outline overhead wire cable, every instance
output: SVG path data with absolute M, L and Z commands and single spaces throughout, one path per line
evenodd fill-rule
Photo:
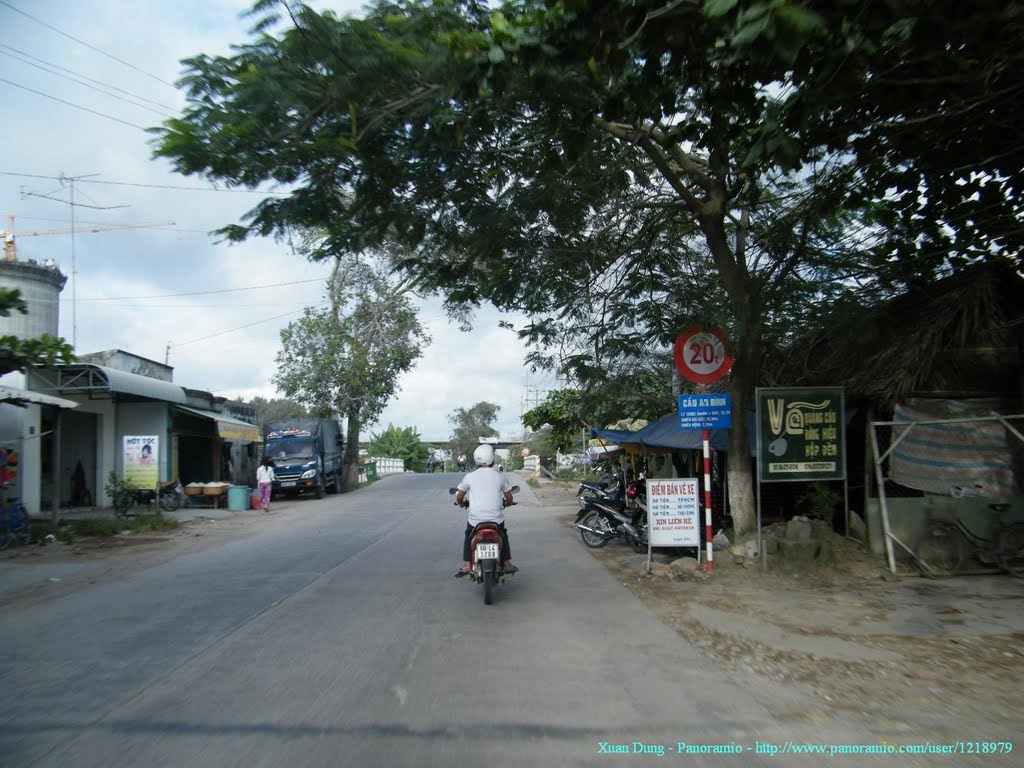
M 61 30 L 54 26 L 43 21 L 12 5 L 4 0 L 0 0 L 0 4 L 63 36 L 68 38 L 119 63 L 168 86 L 176 89 L 175 85 L 103 50 Z
M 39 59 L 37 63 L 29 60 L 32 56 L 19 52 L 9 46 L 7 47 L 15 52 L 0 50 L 1 53 L 20 62 L 88 88 L 107 96 L 166 117 L 175 117 L 173 109 L 113 86 L 76 73 L 66 74 L 57 70 L 64 70 L 64 68 Z M 119 91 L 125 94 L 130 98 L 113 93 L 109 89 Z M 155 107 L 140 103 L 136 99 L 155 105 Z
M 280 283 L 245 287 L 192 292 L 142 296 L 110 297 L 101 297 L 89 299 L 79 299 L 78 302 L 111 301 L 154 299 L 226 293 L 280 287 L 317 282 L 323 282 L 326 278 L 318 278 Z
M 215 333 L 175 344 L 171 342 L 168 346 L 171 350 L 182 346 L 207 340 L 273 320 L 278 319 L 304 311 L 307 307 L 302 308 L 271 317 L 266 318 L 240 326 Z
M 162 189 L 184 191 L 221 192 L 273 195 L 285 196 L 292 193 L 285 192 L 251 189 L 183 186 L 114 181 L 107 181 L 92 179 L 80 179 L 78 183 L 87 183 L 144 188 Z M 58 180 L 62 177 L 35 174 L 30 174 L 4 171 L 0 171 L 0 175 L 4 175 L 25 178 L 50 179 Z
M 45 93 L 0 77 L 0 81 L 16 87 L 79 109 L 143 131 L 148 130 L 144 127 L 106 114 Z

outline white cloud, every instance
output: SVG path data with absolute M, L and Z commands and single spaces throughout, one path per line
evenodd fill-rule
M 231 246 L 217 243 L 206 232 L 236 221 L 261 198 L 242 192 L 189 191 L 208 184 L 171 173 L 166 162 L 151 159 L 150 137 L 136 126 L 155 126 L 166 116 L 153 104 L 134 105 L 71 81 L 72 76 L 138 102 L 140 97 L 177 110 L 184 103 L 181 92 L 166 84 L 180 77 L 180 60 L 198 53 L 228 53 L 230 45 L 246 42 L 251 22 L 238 17 L 252 5 L 248 0 L 187 0 L 176 3 L 125 3 L 120 0 L 37 0 L 13 3 L 38 21 L 0 5 L 0 21 L 8 51 L 1 62 L 5 147 L 0 173 L 0 198 L 16 218 L 15 232 L 62 229 L 88 222 L 108 226 L 173 221 L 174 228 L 103 229 L 96 233 L 25 236 L 17 241 L 20 259 L 54 259 L 70 278 L 61 300 L 60 333 L 82 352 L 119 348 L 173 365 L 178 384 L 228 397 L 276 396 L 271 380 L 281 329 L 306 306 L 320 303 L 327 266 L 308 263 L 276 242 L 259 240 Z M 518 432 L 524 382 L 530 381 L 522 363 L 525 351 L 512 332 L 497 327 L 498 313 L 483 311 L 472 334 L 461 333 L 443 317 L 436 302 L 426 302 L 422 313 L 434 340 L 416 367 L 401 379 L 401 389 L 377 425 L 416 426 L 424 437 L 439 439 L 450 435 L 449 413 L 484 399 L 501 405 L 498 426 L 503 435 Z M 362 2 L 314 2 L 313 6 L 343 13 L 359 12 Z M 69 206 L 71 187 L 51 177 L 89 175 L 74 184 L 75 208 Z M 228 289 L 248 290 L 179 296 Z

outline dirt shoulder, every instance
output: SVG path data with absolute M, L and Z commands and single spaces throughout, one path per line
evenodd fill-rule
M 833 563 L 799 570 L 761 572 L 758 562 L 743 561 L 726 550 L 714 552 L 714 572 L 677 573 L 664 565 L 673 558 L 659 553 L 654 559 L 656 574 L 647 571 L 647 558 L 619 541 L 589 552 L 657 616 L 700 650 L 709 661 L 737 679 L 782 720 L 814 721 L 831 714 L 861 724 L 870 732 L 895 741 L 929 737 L 968 740 L 1009 740 L 1020 730 L 1017 711 L 1024 673 L 1024 580 L 1000 575 L 934 581 L 890 574 L 883 560 L 872 555 L 857 542 L 833 536 Z M 574 528 L 575 486 L 546 484 L 534 490 L 539 502 L 557 514 L 577 546 L 584 546 Z M 780 699 L 778 682 L 786 682 L 787 697 Z

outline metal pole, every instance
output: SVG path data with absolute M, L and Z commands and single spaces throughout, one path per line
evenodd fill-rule
M 766 557 L 763 549 L 762 530 L 762 516 L 761 487 L 760 470 L 756 474 L 756 493 L 757 497 L 756 501 L 757 523 L 757 550 L 760 563 L 760 569 L 763 574 L 766 570 Z
M 52 458 L 53 468 L 52 472 L 53 488 L 51 502 L 51 521 L 54 534 L 59 524 L 60 494 L 60 473 L 62 426 L 62 409 L 58 407 L 55 411 L 54 421 Z
M 888 565 L 892 573 L 896 573 L 896 567 L 888 515 L 884 484 L 884 479 L 881 468 L 881 458 L 879 452 L 876 429 L 877 423 L 871 422 L 869 426 L 875 468 L 876 480 L 878 487 L 880 507 Z
M 711 471 L 709 430 L 705 428 L 702 432 L 704 465 L 704 481 L 706 544 L 707 550 L 705 571 L 709 573 L 713 573 L 713 548 L 711 479 Z

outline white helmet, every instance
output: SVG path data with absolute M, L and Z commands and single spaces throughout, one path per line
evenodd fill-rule
M 494 448 L 488 444 L 480 444 L 474 451 L 473 457 L 476 465 L 481 466 L 488 466 L 494 464 L 495 454 Z

